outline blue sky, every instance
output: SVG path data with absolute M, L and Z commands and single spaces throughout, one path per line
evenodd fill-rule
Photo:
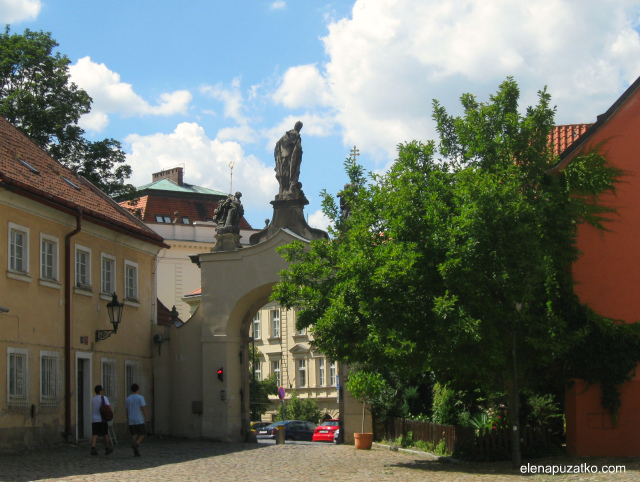
M 397 144 L 414 139 L 426 141 L 435 138 L 430 102 L 436 98 L 452 112 L 458 112 L 460 94 L 470 91 L 484 101 L 507 76 L 514 76 L 521 88 L 523 107 L 536 101 L 536 91 L 547 85 L 557 108 L 556 123 L 594 122 L 640 74 L 640 0 L 408 0 L 266 1 L 192 0 L 180 2 L 136 0 L 103 2 L 67 0 L 0 0 L 0 21 L 19 33 L 25 29 L 50 31 L 59 44 L 59 51 L 70 58 L 72 79 L 93 97 L 92 113 L 80 120 L 90 139 L 112 137 L 121 141 L 134 171 L 131 181 L 137 186 L 150 182 L 152 172 L 184 164 L 187 182 L 224 191 L 229 190 L 229 162 L 234 161 L 233 190 L 242 190 L 247 220 L 258 229 L 271 214 L 270 202 L 277 192 L 273 154 L 274 142 L 299 119 L 303 121 L 303 158 L 300 180 L 311 204 L 305 209 L 311 225 L 323 228 L 327 224 L 320 212 L 320 190 L 336 193 L 347 180 L 341 165 L 355 144 L 361 153 L 359 160 L 369 171 L 382 171 L 394 160 Z

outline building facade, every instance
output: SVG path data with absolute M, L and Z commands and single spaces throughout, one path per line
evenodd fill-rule
M 167 247 L 159 236 L 88 182 L 54 160 L 4 119 L 0 117 L 0 252 L 4 252 L 0 285 L 0 374 L 7 379 L 0 384 L 0 449 L 40 445 L 65 440 L 83 440 L 91 437 L 90 399 L 94 396 L 93 386 L 102 384 L 114 409 L 114 431 L 123 436 L 126 428 L 125 399 L 133 382 L 140 384 L 153 412 L 151 397 L 152 361 L 151 329 L 156 320 L 156 257 L 160 249 Z M 115 293 L 124 304 L 121 321 L 116 333 L 98 341 L 97 330 L 114 330 L 106 310 Z

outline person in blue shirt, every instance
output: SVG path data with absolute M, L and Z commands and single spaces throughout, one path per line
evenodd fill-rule
M 146 424 L 149 420 L 144 397 L 139 394 L 139 385 L 134 383 L 131 387 L 132 394 L 125 400 L 129 428 L 133 441 L 132 446 L 135 458 L 140 456 L 138 448 L 147 433 Z

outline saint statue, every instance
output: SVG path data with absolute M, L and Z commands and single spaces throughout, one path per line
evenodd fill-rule
M 215 219 L 218 225 L 218 232 L 223 233 L 230 232 L 239 233 L 239 225 L 244 213 L 244 209 L 240 201 L 242 194 L 241 192 L 236 192 L 235 195 L 229 194 L 227 198 L 219 204 L 215 211 L 214 210 Z
M 288 131 L 277 141 L 274 152 L 276 177 L 279 183 L 279 192 L 275 199 L 296 199 L 303 195 L 300 189 L 303 185 L 298 181 L 300 172 L 300 166 L 302 158 L 302 152 L 300 131 L 303 125 L 299 120 L 292 130 Z

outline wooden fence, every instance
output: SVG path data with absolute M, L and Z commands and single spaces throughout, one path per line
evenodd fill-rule
M 462 451 L 473 457 L 494 457 L 501 454 L 508 456 L 511 448 L 511 432 L 510 428 L 487 430 L 482 433 L 476 433 L 476 429 L 450 425 L 443 425 L 420 421 L 406 420 L 394 418 L 387 423 L 383 431 L 386 439 L 394 440 L 410 431 L 412 432 L 414 441 L 420 440 L 438 445 L 443 439 L 448 453 L 452 453 L 457 450 Z M 536 444 L 550 444 L 550 432 L 542 428 L 526 426 L 521 428 L 521 450 L 526 451 L 526 449 Z

